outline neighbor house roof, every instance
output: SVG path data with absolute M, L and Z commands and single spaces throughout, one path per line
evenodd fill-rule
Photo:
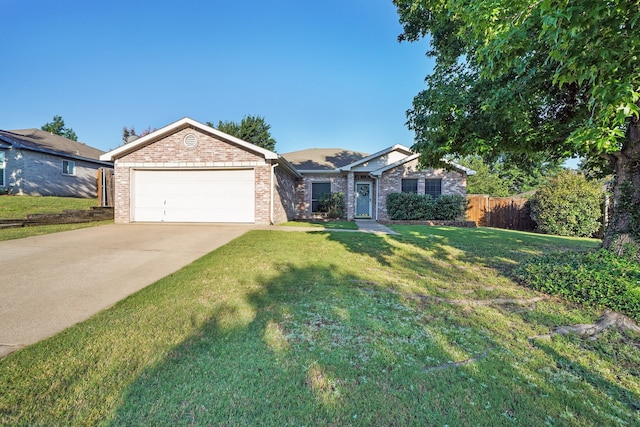
M 112 161 L 130 153 L 180 130 L 190 127 L 194 128 L 206 133 L 212 134 L 217 137 L 235 144 L 261 155 L 266 159 L 279 159 L 276 153 L 228 134 L 186 117 L 181 119 L 125 145 L 123 145 L 102 155 L 100 159 Z
M 37 129 L 24 129 L 7 131 L 0 130 L 0 142 L 7 144 L 16 148 L 34 151 L 66 157 L 103 163 L 99 159 L 104 152 L 81 142 L 74 141 L 49 132 Z
M 300 172 L 312 172 L 317 171 L 321 172 L 336 171 L 347 165 L 354 163 L 369 156 L 369 154 L 340 148 L 313 148 L 282 154 L 282 156 Z

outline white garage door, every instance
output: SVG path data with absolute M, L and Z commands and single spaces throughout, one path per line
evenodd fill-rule
M 149 170 L 136 170 L 133 179 L 133 198 L 132 203 L 133 221 L 156 222 L 255 222 L 255 187 L 254 170 L 173 170 L 169 171 Z

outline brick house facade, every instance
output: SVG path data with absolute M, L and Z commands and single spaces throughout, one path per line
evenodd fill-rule
M 114 160 L 115 197 L 114 214 L 116 223 L 125 223 L 137 221 L 152 221 L 183 222 L 185 212 L 175 213 L 187 203 L 194 216 L 200 218 L 206 210 L 224 209 L 230 201 L 224 197 L 237 198 L 236 191 L 247 201 L 242 206 L 251 208 L 252 212 L 244 212 L 237 221 L 264 224 L 283 222 L 295 216 L 295 192 L 300 175 L 274 153 L 228 135 L 190 119 L 186 118 L 105 154 L 103 158 Z M 143 200 L 145 196 L 136 187 L 136 181 L 140 182 L 141 172 L 146 172 L 147 177 L 155 173 L 164 179 L 173 175 L 179 180 L 181 172 L 196 172 L 199 180 L 206 179 L 202 184 L 203 194 L 197 195 L 186 201 L 181 195 L 186 189 L 165 190 L 165 194 L 160 194 L 148 202 Z M 230 173 L 237 173 L 252 177 L 253 183 L 248 191 L 245 182 L 240 189 L 232 182 L 225 182 Z M 233 213 L 217 217 L 213 214 L 208 217 L 205 212 L 206 222 L 234 222 Z M 208 188 L 219 189 L 218 193 L 206 193 Z M 173 198 L 176 202 L 174 207 L 169 206 Z M 142 207 L 143 203 L 152 205 Z
M 403 191 L 403 185 L 412 185 L 412 191 L 425 194 L 428 182 L 441 194 L 466 194 L 466 175 L 474 172 L 454 164 L 451 171 L 439 169 L 419 169 L 418 156 L 405 146 L 395 145 L 372 155 L 339 149 L 313 149 L 280 155 L 236 138 L 190 119 L 185 118 L 103 155 L 101 159 L 114 162 L 115 176 L 115 221 L 121 223 L 138 221 L 245 222 L 260 224 L 279 223 L 294 219 L 309 219 L 323 215 L 317 209 L 319 195 L 330 192 L 343 194 L 346 219 L 367 218 L 383 221 L 389 220 L 385 202 L 388 194 Z
M 283 155 L 303 176 L 298 193 L 298 219 L 311 219 L 323 215 L 313 210 L 313 201 L 314 185 L 330 184 L 330 191 L 342 193 L 344 197 L 346 219 L 350 220 L 361 217 L 384 221 L 389 220 L 386 204 L 388 194 L 402 192 L 402 180 L 414 180 L 414 191 L 420 194 L 426 194 L 426 182 L 437 182 L 440 194 L 452 194 L 466 195 L 466 176 L 475 172 L 453 163 L 452 170 L 436 169 L 420 169 L 418 156 L 405 146 L 396 145 L 371 155 L 341 149 L 311 150 L 304 150 Z M 362 205 L 357 205 L 362 194 L 365 199 Z

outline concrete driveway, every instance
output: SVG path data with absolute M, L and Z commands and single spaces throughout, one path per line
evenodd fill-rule
M 256 227 L 252 225 L 168 224 L 116 224 L 0 242 L 0 358 L 17 349 L 53 335 L 74 324 L 84 320 L 159 279 L 175 271 Z

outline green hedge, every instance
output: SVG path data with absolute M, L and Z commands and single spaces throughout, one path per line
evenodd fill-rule
M 551 254 L 531 259 L 522 263 L 515 271 L 516 278 L 525 285 L 550 294 L 559 295 L 569 300 L 594 306 L 605 307 L 632 317 L 635 321 L 640 321 L 640 265 L 634 258 L 635 254 L 628 254 L 621 257 L 608 250 L 602 249 L 596 252 L 580 253 L 571 252 L 560 254 Z
M 604 199 L 604 195 L 598 182 L 588 181 L 583 175 L 567 170 L 562 172 L 552 181 L 538 189 L 531 199 L 531 217 L 536 223 L 539 231 L 546 234 L 552 234 L 566 236 L 573 236 L 590 237 L 601 228 L 601 205 Z
M 392 193 L 387 196 L 387 209 L 391 220 L 457 220 L 464 219 L 466 212 L 467 203 L 465 197 L 460 195 L 441 195 L 437 199 L 433 199 L 430 195 L 410 193 Z

